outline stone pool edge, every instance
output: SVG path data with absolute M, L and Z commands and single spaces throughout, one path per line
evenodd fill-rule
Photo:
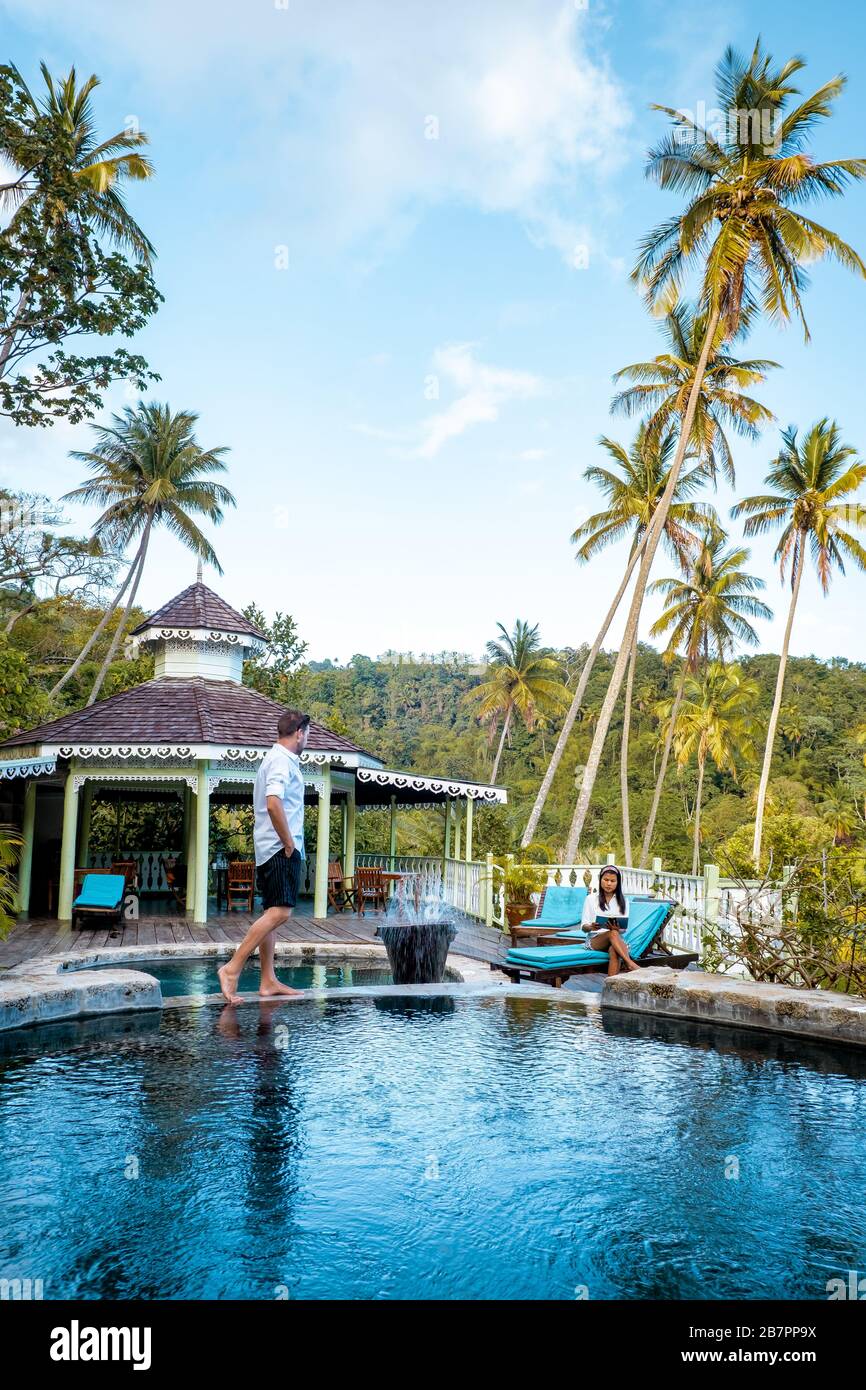
M 602 1010 L 611 1009 L 753 1029 L 856 1046 L 866 1046 L 866 999 L 822 990 L 795 989 L 787 986 L 761 983 L 697 971 L 677 971 L 667 967 L 650 967 L 606 980 L 600 998 Z
M 176 1006 L 176 999 L 164 1000 L 158 980 L 141 969 L 124 969 L 124 965 L 170 959 L 227 959 L 234 951 L 236 942 L 189 943 L 97 948 L 42 957 L 15 966 L 0 974 L 0 1032 L 44 1023 Z M 366 997 L 380 993 L 396 996 L 402 994 L 462 994 L 489 997 L 495 994 L 529 992 L 525 985 L 518 987 L 492 976 L 488 963 L 449 953 L 447 964 L 461 976 L 460 981 L 427 986 L 364 986 L 347 989 L 303 991 L 302 999 L 321 999 L 332 995 Z M 387 960 L 383 944 L 277 942 L 275 952 L 277 959 L 301 964 L 324 963 L 336 959 L 353 964 Z M 221 1003 L 219 994 L 180 997 L 185 1005 Z M 544 986 L 532 986 L 531 993 L 561 999 L 561 993 Z M 94 971 L 87 967 L 115 964 L 117 968 Z M 243 1003 L 262 1002 L 258 995 L 251 994 Z M 579 1002 L 591 1008 L 588 999 Z

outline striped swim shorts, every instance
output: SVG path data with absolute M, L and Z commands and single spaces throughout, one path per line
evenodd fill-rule
M 281 847 L 269 860 L 257 867 L 257 885 L 264 910 L 274 907 L 296 907 L 302 876 L 304 860 L 297 848 L 293 852 L 290 858 Z

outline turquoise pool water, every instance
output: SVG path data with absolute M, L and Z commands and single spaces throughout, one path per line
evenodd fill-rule
M 866 1213 L 863 1206 L 866 1062 L 859 1057 L 761 1037 L 615 1016 L 604 1023 L 571 1005 L 530 998 L 333 998 L 294 1005 L 187 1008 L 29 1030 L 0 1037 L 0 1278 L 43 1278 L 45 1298 L 552 1298 L 826 1298 L 826 1281 L 851 1269 L 866 1271 Z
M 120 962 L 123 968 L 140 969 L 158 979 L 164 998 L 190 995 L 220 993 L 216 971 L 223 960 L 202 958 L 178 959 L 164 958 L 152 961 L 141 960 Z M 374 963 L 333 963 L 290 966 L 277 962 L 276 971 L 278 979 L 294 988 L 300 989 L 382 985 L 393 983 L 391 974 L 386 961 L 381 966 Z M 242 992 L 257 993 L 260 974 L 256 959 L 247 963 L 241 972 L 239 988 Z M 118 963 L 113 962 L 92 968 L 101 969 L 116 968 Z

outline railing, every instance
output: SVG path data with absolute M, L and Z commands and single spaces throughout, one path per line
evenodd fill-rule
M 169 891 L 165 873 L 165 861 L 169 858 L 178 859 L 179 851 L 163 850 L 128 850 L 122 849 L 116 853 L 107 851 L 90 851 L 88 868 L 109 868 L 113 862 L 126 861 L 134 861 L 137 866 L 140 891 L 144 893 L 165 893 Z
M 504 871 L 487 856 L 485 860 L 467 861 L 436 856 L 411 856 L 364 852 L 356 854 L 356 865 L 363 867 L 377 867 L 386 871 L 410 874 L 419 878 L 421 897 L 439 898 L 466 915 L 492 926 L 505 927 Z

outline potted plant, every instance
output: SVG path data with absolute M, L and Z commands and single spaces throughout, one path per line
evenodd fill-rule
M 532 915 L 533 909 L 531 894 L 542 892 L 547 882 L 547 874 L 544 868 L 536 864 L 528 863 L 514 863 L 507 866 L 505 872 L 506 916 L 509 926 L 515 926 Z

